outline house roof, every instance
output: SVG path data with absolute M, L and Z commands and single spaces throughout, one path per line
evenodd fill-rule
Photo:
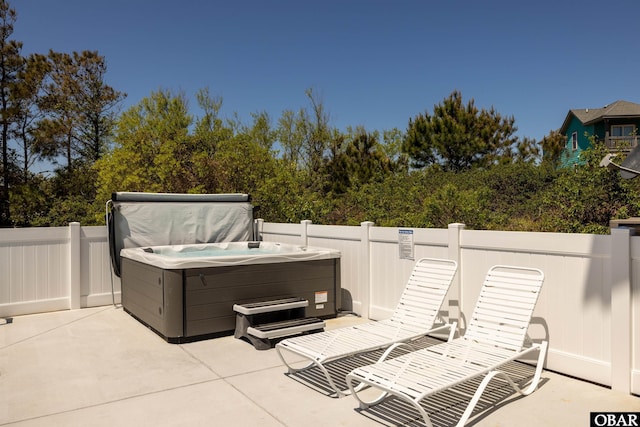
M 601 108 L 572 109 L 568 113 L 560 130 L 560 132 L 564 134 L 569 125 L 572 116 L 574 116 L 585 125 L 587 125 L 606 119 L 633 117 L 640 117 L 640 104 L 638 104 L 622 100 L 618 100 Z

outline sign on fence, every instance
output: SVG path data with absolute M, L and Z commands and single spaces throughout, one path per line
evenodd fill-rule
M 400 229 L 398 237 L 399 255 L 399 259 L 407 259 L 414 260 L 414 247 L 413 230 Z

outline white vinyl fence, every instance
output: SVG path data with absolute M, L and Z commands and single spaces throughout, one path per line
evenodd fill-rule
M 541 268 L 545 274 L 545 281 L 529 332 L 533 340 L 547 339 L 550 345 L 546 368 L 609 386 L 617 390 L 640 394 L 640 295 L 640 237 L 632 237 L 628 229 L 613 229 L 611 235 L 485 231 L 465 230 L 463 224 L 451 224 L 448 229 L 410 229 L 413 242 L 414 260 L 400 258 L 400 228 L 374 227 L 369 221 L 357 226 L 323 226 L 304 221 L 300 224 L 263 223 L 259 227 L 263 240 L 335 248 L 342 251 L 341 276 L 343 309 L 352 310 L 368 318 L 379 319 L 389 316 L 397 301 L 416 259 L 423 257 L 437 257 L 453 259 L 459 263 L 459 271 L 449 294 L 445 311 L 450 320 L 458 320 L 463 332 L 465 315 L 471 313 L 486 271 L 494 264 L 508 264 Z
M 32 228 L 22 229 L 0 229 L 0 317 L 6 317 L 34 313 L 112 304 L 112 282 L 114 287 L 114 295 L 119 300 L 120 282 L 118 277 L 111 274 L 107 232 L 106 227 L 81 227 L 79 223 L 72 223 L 67 227 Z
M 548 339 L 550 346 L 545 368 L 602 384 L 627 393 L 640 394 L 640 329 L 637 325 L 640 315 L 640 237 L 631 236 L 628 229 L 613 229 L 611 235 L 485 231 L 465 230 L 464 224 L 452 224 L 446 229 L 406 229 L 377 227 L 367 221 L 358 226 L 338 226 L 316 225 L 307 220 L 297 224 L 268 223 L 258 219 L 258 229 L 263 240 L 339 249 L 342 254 L 341 264 L 342 308 L 372 319 L 386 318 L 395 306 L 415 261 L 422 257 L 450 258 L 458 262 L 459 270 L 447 299 L 443 314 L 451 320 L 457 320 L 464 334 L 465 318 L 472 310 L 486 271 L 495 263 L 539 267 L 545 274 L 545 282 L 529 333 L 533 340 Z M 77 222 L 65 227 L 18 229 L 0 229 L 0 317 L 111 304 L 120 300 L 120 281 L 111 272 L 106 227 L 82 227 Z

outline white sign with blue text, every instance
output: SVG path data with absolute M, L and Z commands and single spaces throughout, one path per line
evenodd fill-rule
M 414 247 L 413 230 L 401 229 L 400 228 L 398 237 L 399 253 L 399 259 L 407 259 L 414 260 Z

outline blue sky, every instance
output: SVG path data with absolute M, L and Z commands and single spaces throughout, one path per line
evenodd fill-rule
M 96 50 L 108 60 L 107 84 L 129 95 L 122 107 L 126 109 L 161 88 L 184 93 L 190 98 L 202 87 L 223 99 L 222 116 L 231 117 L 235 112 L 248 123 L 252 112 L 268 111 L 274 125 L 283 111 L 310 107 L 304 91 L 311 87 L 324 103 L 333 126 L 343 130 L 348 126 L 363 126 L 368 130 L 405 129 L 409 119 L 425 111 L 429 113 L 455 90 L 461 91 L 465 103 L 472 98 L 478 108 L 495 108 L 502 116 L 515 116 L 519 136 L 539 140 L 560 125 L 571 108 L 598 108 L 620 99 L 640 103 L 640 0 L 592 1 L 542 0 L 534 1 L 324 0 L 319 2 L 283 0 L 181 0 L 9 0 L 18 13 L 13 38 L 23 42 L 23 54 L 34 52 Z M 191 101 L 192 113 L 197 113 L 195 101 Z

